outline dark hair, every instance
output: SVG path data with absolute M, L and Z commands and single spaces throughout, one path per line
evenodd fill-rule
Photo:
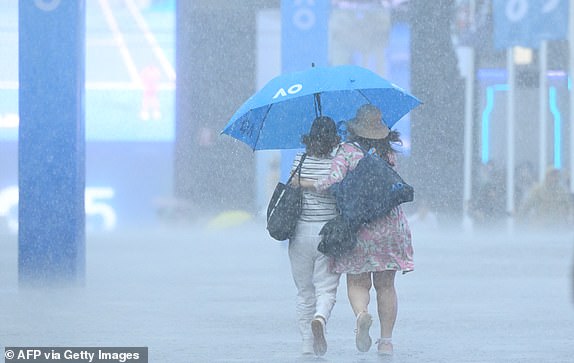
M 337 146 L 341 140 L 337 132 L 337 127 L 334 121 L 330 117 L 324 116 L 318 116 L 313 122 L 309 134 L 303 135 L 302 142 L 306 147 L 307 154 L 311 156 L 322 157 L 326 157 L 330 155 L 336 145 Z
M 356 135 L 351 132 L 349 133 L 348 142 L 354 142 L 359 144 L 362 148 L 366 150 L 375 149 L 377 154 L 384 158 L 388 160 L 388 155 L 398 152 L 393 148 L 393 144 L 402 145 L 402 141 L 400 138 L 400 132 L 395 130 L 391 130 L 387 136 L 383 139 L 372 139 L 361 137 Z

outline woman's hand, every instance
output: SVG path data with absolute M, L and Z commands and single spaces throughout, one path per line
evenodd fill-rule
M 314 185 L 314 180 L 310 179 L 302 178 L 301 179 L 297 178 L 293 178 L 290 184 L 295 187 L 300 187 L 304 189 L 313 190 L 315 190 Z

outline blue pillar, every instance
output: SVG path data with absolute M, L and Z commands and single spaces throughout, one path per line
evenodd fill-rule
M 83 284 L 85 267 L 85 218 L 84 201 L 85 179 L 84 78 L 85 48 L 85 0 L 28 0 L 19 2 L 19 111 L 20 115 L 19 138 L 19 247 L 18 265 L 20 285 Z
M 331 5 L 329 0 L 281 0 L 281 20 L 282 25 L 281 44 L 282 73 L 307 70 L 313 63 L 318 66 L 328 66 L 328 28 Z M 283 151 L 281 161 L 281 180 L 287 180 L 296 151 Z

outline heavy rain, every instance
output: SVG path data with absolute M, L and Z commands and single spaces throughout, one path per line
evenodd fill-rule
M 574 71 L 574 4 L 566 0 L 81 0 L 0 0 L 0 345 L 7 362 L 570 362 L 574 356 L 574 125 L 571 75 Z M 398 229 L 385 253 L 400 239 L 399 252 L 381 268 L 371 240 L 387 233 L 374 221 L 364 222 L 354 232 L 355 250 L 368 251 L 365 264 L 377 265 L 367 288 L 358 293 L 355 269 L 336 271 L 342 264 L 316 250 L 323 221 L 317 210 L 338 214 L 334 198 L 319 188 L 328 178 L 305 184 L 317 175 L 309 166 L 295 183 L 303 188 L 303 211 L 290 238 L 278 242 L 267 231 L 268 205 L 277 184 L 288 180 L 304 149 L 311 155 L 300 164 L 338 161 L 340 146 L 330 154 L 312 153 L 312 125 L 333 119 L 333 143 L 359 141 L 367 128 L 375 140 L 401 135 L 388 162 L 414 190 L 414 198 L 389 212 Z M 349 89 L 324 80 L 308 95 L 305 74 L 312 79 L 322 71 L 333 71 Z M 358 111 L 363 102 L 377 106 L 379 124 L 368 124 L 368 116 Z M 272 89 L 267 104 L 260 101 L 278 76 L 291 82 Z M 313 257 L 297 257 L 301 241 L 312 245 Z M 368 72 L 365 81 L 341 74 L 344 70 Z M 314 264 L 307 273 L 299 270 L 306 258 Z M 337 290 L 320 290 L 330 280 Z M 335 178 L 338 171 L 332 168 L 322 174 Z M 305 291 L 304 280 L 310 281 L 312 292 Z M 345 168 L 354 163 L 350 151 Z

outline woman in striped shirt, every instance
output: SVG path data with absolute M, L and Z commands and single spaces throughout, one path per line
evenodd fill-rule
M 297 310 L 300 330 L 303 341 L 302 353 L 323 356 L 328 348 L 325 338 L 325 327 L 335 303 L 340 274 L 329 271 L 330 259 L 318 251 L 317 247 L 320 241 L 319 232 L 325 223 L 337 215 L 336 203 L 333 197 L 327 192 L 323 193 L 304 189 L 302 212 L 294 234 L 289 243 L 289 254 L 294 282 L 298 290 Z M 315 119 L 308 134 L 303 137 L 302 141 L 306 148 L 306 154 L 301 167 L 301 179 L 317 181 L 329 175 L 333 156 L 340 141 L 335 122 L 329 117 L 322 116 Z M 304 153 L 299 153 L 293 163 L 293 171 L 297 168 Z M 297 184 L 297 174 L 292 180 Z

